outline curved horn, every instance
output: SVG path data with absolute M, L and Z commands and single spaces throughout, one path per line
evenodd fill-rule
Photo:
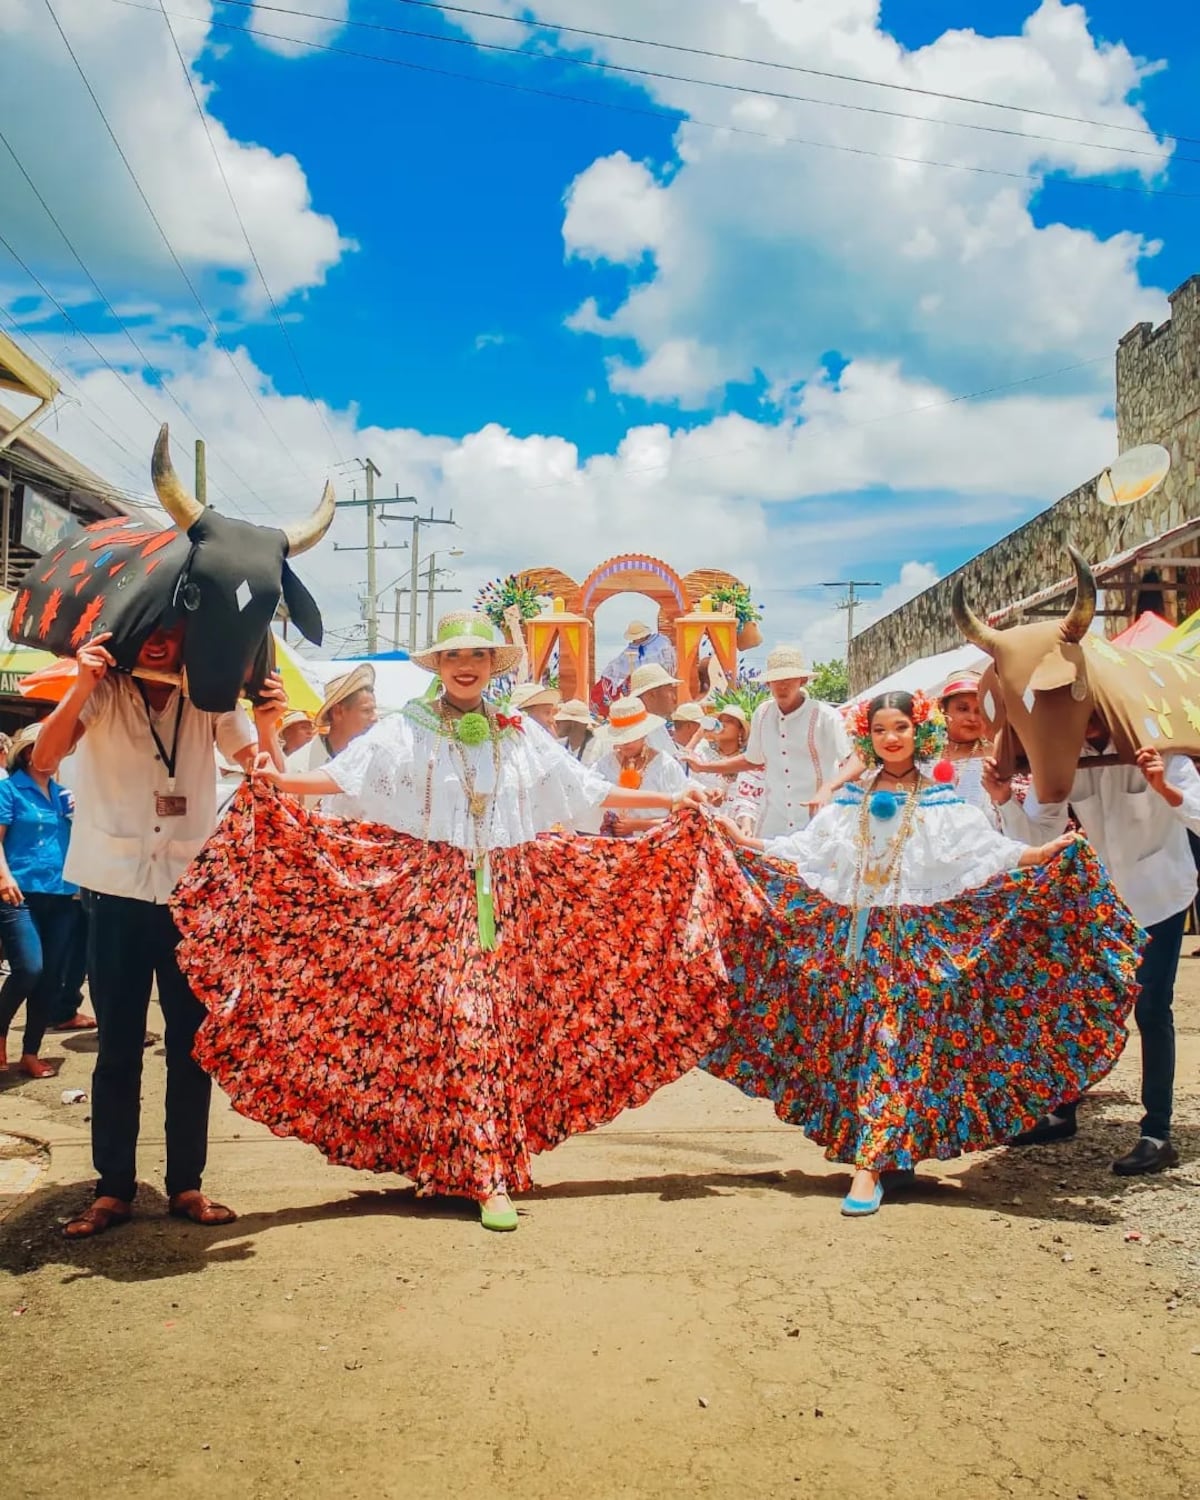
M 965 601 L 965 582 L 961 574 L 955 581 L 952 594 L 952 614 L 955 624 L 965 639 L 992 655 L 1000 633 L 973 613 Z
M 1092 570 L 1081 554 L 1072 545 L 1067 546 L 1076 573 L 1076 594 L 1070 610 L 1062 625 L 1062 636 L 1065 641 L 1077 643 L 1083 639 L 1093 621 L 1097 600 L 1097 586 Z
M 164 509 L 182 532 L 186 533 L 203 514 L 203 506 L 183 486 L 175 472 L 170 458 L 168 425 L 164 423 L 161 427 L 153 452 L 151 471 L 152 481 L 157 495 Z
M 334 519 L 335 511 L 335 496 L 332 483 L 327 480 L 321 499 L 314 513 L 306 520 L 283 528 L 288 544 L 289 556 L 296 556 L 314 547 L 325 535 Z

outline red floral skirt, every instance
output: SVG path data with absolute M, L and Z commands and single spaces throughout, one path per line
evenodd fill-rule
M 528 1189 L 532 1155 L 615 1117 L 693 1067 L 725 1035 L 730 991 L 720 948 L 745 887 L 730 851 L 698 814 L 678 817 L 635 842 L 552 836 L 491 856 L 499 947 L 483 952 L 477 934 L 473 875 L 463 851 L 371 825 L 326 819 L 264 789 L 245 788 L 178 889 L 172 905 L 183 936 L 178 961 L 209 1013 L 196 1039 L 195 1055 L 243 1115 L 311 1143 L 338 1165 L 404 1174 L 423 1192 L 484 1198 L 501 1188 Z

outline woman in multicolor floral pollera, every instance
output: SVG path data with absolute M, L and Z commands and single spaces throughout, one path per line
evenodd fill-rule
M 724 915 L 696 863 L 705 830 L 694 820 L 673 820 L 637 843 L 540 836 L 599 807 L 667 809 L 705 800 L 702 791 L 616 788 L 566 753 L 549 734 L 485 702 L 489 680 L 515 667 L 520 650 L 500 643 L 483 615 L 451 615 L 440 621 L 435 645 L 413 659 L 440 675 L 441 692 L 385 719 L 316 773 L 265 771 L 259 780 L 296 795 L 323 795 L 332 814 L 344 794 L 351 820 L 317 816 L 260 786 L 245 790 L 177 893 L 175 907 L 184 936 L 179 960 L 211 1012 L 197 1039 L 196 1055 L 242 1113 L 318 1146 L 334 1163 L 407 1175 L 422 1194 L 460 1195 L 479 1201 L 485 1227 L 512 1230 L 518 1222 L 509 1194 L 530 1187 L 530 1155 L 610 1119 L 695 1065 L 725 1031 L 729 990 L 720 948 Z
M 1139 931 L 1088 846 L 1068 835 L 1034 849 L 1002 836 L 948 784 L 927 779 L 918 768 L 939 756 L 943 729 L 933 706 L 921 696 L 889 692 L 858 708 L 851 725 L 859 756 L 870 769 L 860 783 L 847 787 L 800 833 L 763 842 L 738 836 L 743 845 L 766 854 L 743 856 L 743 868 L 764 894 L 765 914 L 757 928 L 738 927 L 728 945 L 740 987 L 730 1036 L 703 1066 L 755 1096 L 771 1098 L 780 1117 L 801 1126 L 834 1159 L 856 1169 L 842 1213 L 865 1216 L 879 1209 L 884 1171 L 910 1172 L 921 1159 L 948 1158 L 1006 1141 L 1017 1122 L 1036 1118 L 1066 1093 L 1063 1080 L 1102 1078 L 1120 1055 L 1132 1000 Z

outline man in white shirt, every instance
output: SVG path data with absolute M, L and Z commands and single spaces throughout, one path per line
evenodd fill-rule
M 762 810 L 757 835 L 768 839 L 798 831 L 807 826 L 823 785 L 831 780 L 851 749 L 840 712 L 807 694 L 809 674 L 802 651 L 785 645 L 769 652 L 763 679 L 772 696 L 753 713 L 746 749 L 743 754 L 709 762 L 685 761 L 693 770 L 716 775 L 736 775 L 750 770 L 763 772 Z
M 141 649 L 137 665 L 158 675 L 155 681 L 117 674 L 102 634 L 78 650 L 76 684 L 43 724 L 33 759 L 40 769 L 75 749 L 75 814 L 64 876 L 81 887 L 88 914 L 88 972 L 99 1037 L 92 1101 L 92 1147 L 99 1179 L 93 1204 L 64 1227 L 67 1238 L 89 1238 L 129 1219 L 135 1192 L 143 1044 L 150 993 L 155 980 L 166 1025 L 166 1185 L 171 1214 L 205 1225 L 227 1224 L 237 1215 L 206 1197 L 200 1187 L 206 1159 L 210 1080 L 191 1057 L 192 1041 L 205 1013 L 175 960 L 179 934 L 167 904 L 180 877 L 213 830 L 217 816 L 214 747 L 248 771 L 261 748 L 282 764 L 274 729 L 285 699 L 279 680 L 270 681 L 256 710 L 257 734 L 242 710 L 217 715 L 197 710 L 168 678 L 181 670 L 183 627 L 156 628 Z
M 1186 833 L 1200 831 L 1200 777 L 1189 758 L 1142 748 L 1136 766 L 1118 765 L 1078 770 L 1072 787 L 1069 805 L 1126 904 L 1148 936 L 1138 967 L 1139 993 L 1134 1012 L 1142 1042 L 1142 1121 L 1135 1149 L 1113 1163 L 1113 1171 L 1123 1177 L 1158 1171 L 1178 1164 L 1178 1153 L 1170 1140 L 1175 1062 L 1173 991 L 1187 913 L 1196 893 L 1196 867 Z M 1040 805 L 1031 788 L 1022 807 L 991 761 L 985 769 L 984 782 L 998 808 L 1003 829 L 1010 836 L 1034 845 L 1056 837 L 1068 825 L 1068 802 Z M 1014 1145 L 1041 1144 L 1075 1135 L 1077 1100 L 1062 1101 L 1048 1117 L 1014 1139 Z M 1094 715 L 1088 729 L 1088 748 L 1102 754 L 1110 742 L 1106 726 Z

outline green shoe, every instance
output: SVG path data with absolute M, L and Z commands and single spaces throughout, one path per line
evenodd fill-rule
M 503 1205 L 491 1207 L 486 1202 L 480 1205 L 481 1226 L 490 1231 L 503 1232 L 515 1231 L 518 1227 L 518 1213 L 511 1201 L 506 1199 Z

